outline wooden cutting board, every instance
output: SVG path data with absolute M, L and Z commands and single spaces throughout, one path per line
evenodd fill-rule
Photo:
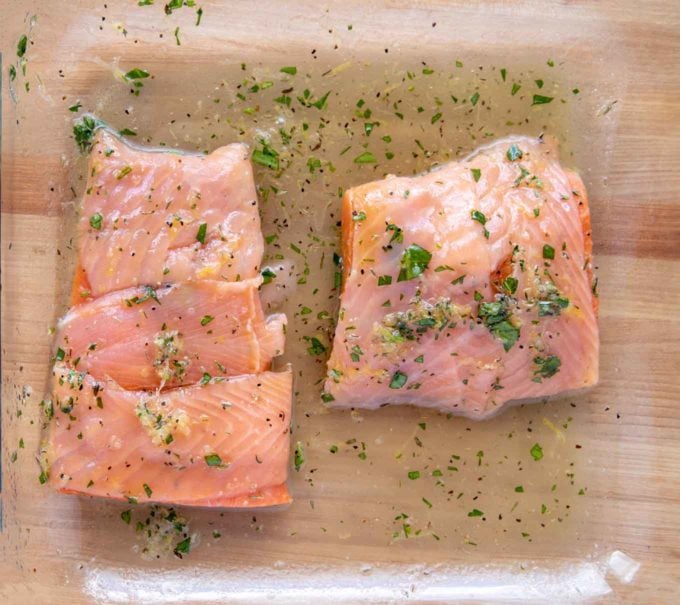
M 328 598 L 330 586 L 344 586 L 349 600 L 453 599 L 455 595 L 491 595 L 480 587 L 502 581 L 505 597 L 537 590 L 541 601 L 555 597 L 538 583 L 548 577 L 575 601 L 578 593 L 608 602 L 680 603 L 680 100 L 680 5 L 670 2 L 290 2 L 203 2 L 166 13 L 162 0 L 149 6 L 111 0 L 103 2 L 0 4 L 2 64 L 2 456 L 0 590 L 3 603 L 141 602 L 150 595 L 172 600 L 263 600 L 278 589 L 292 600 Z M 483 92 L 487 75 L 501 86 L 499 66 L 526 89 L 545 74 L 568 102 L 548 114 L 531 113 L 533 123 L 501 124 L 501 128 L 563 135 L 568 161 L 582 172 L 590 193 L 601 306 L 602 369 L 600 385 L 589 395 L 513 411 L 485 424 L 453 422 L 435 413 L 403 408 L 362 415 L 323 412 L 316 383 L 323 364 L 309 361 L 303 339 L 307 325 L 296 303 L 312 298 L 315 276 L 284 306 L 292 323 L 287 358 L 299 371 L 295 439 L 305 443 L 308 461 L 292 478 L 296 504 L 282 513 L 187 512 L 200 536 L 200 546 L 183 560 L 145 561 L 134 549 L 141 538 L 119 518 L 125 507 L 54 495 L 38 484 L 39 405 L 49 378 L 52 327 L 65 308 L 72 265 L 72 221 L 84 164 L 70 139 L 74 105 L 139 131 L 138 139 L 189 149 L 209 149 L 240 136 L 226 121 L 229 111 L 212 98 L 239 83 L 240 74 L 261 78 L 287 64 L 309 73 L 330 64 L 334 103 L 345 99 L 354 113 L 363 77 L 423 71 L 423 66 L 448 63 L 453 74 L 473 71 Z M 334 156 L 339 172 L 326 175 L 333 195 L 311 174 L 308 193 L 290 189 L 282 199 L 293 209 L 291 217 L 305 228 L 327 221 L 336 209 L 335 178 L 355 182 L 374 177 Z M 524 93 L 486 100 L 472 113 L 453 111 L 450 98 L 467 80 L 461 75 L 441 101 L 447 130 L 440 148 L 470 150 L 485 137 L 480 130 L 499 102 L 514 108 Z M 437 103 L 420 89 L 426 114 L 399 123 L 386 109 L 377 118 L 404 140 L 428 129 Z M 521 475 L 515 463 L 535 440 L 553 444 L 544 464 Z M 452 499 L 424 477 L 456 452 L 461 455 L 460 470 L 445 477 Z M 606 564 L 616 550 L 642 565 L 631 583 L 622 582 Z M 135 96 L 119 75 L 138 65 L 153 74 Z M 472 525 L 466 513 L 482 501 L 495 515 Z M 422 169 L 444 155 L 408 157 L 408 169 Z M 25 76 L 16 45 L 26 33 Z M 426 508 L 420 490 L 434 490 L 435 506 Z M 513 488 L 521 480 L 528 495 L 520 504 Z M 408 104 L 409 76 L 403 75 L 400 93 Z M 406 479 L 409 468 L 421 468 L 420 482 Z M 267 201 L 263 221 L 268 235 L 272 209 Z M 561 512 L 540 518 L 541 503 Z M 417 534 L 405 535 L 403 513 Z M 369 452 L 364 466 L 354 446 Z M 215 139 L 211 137 L 212 122 L 222 124 Z M 519 532 L 530 514 L 531 532 Z M 455 592 L 470 577 L 469 592 Z M 328 452 L 333 443 L 342 448 L 336 457 Z M 425 592 L 438 580 L 441 592 Z

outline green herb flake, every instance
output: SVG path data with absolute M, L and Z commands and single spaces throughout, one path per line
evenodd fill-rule
M 321 394 L 321 398 L 324 403 L 329 403 L 335 400 L 334 396 L 331 394 L 326 392 L 322 392 Z
M 398 371 L 393 374 L 389 386 L 390 389 L 401 389 L 406 383 L 408 379 L 408 376 L 400 371 Z
M 358 222 L 365 221 L 367 217 L 366 218 L 366 214 L 363 210 L 359 212 L 353 211 L 352 215 L 352 219 L 354 222 Z
M 368 151 L 366 151 L 355 157 L 353 161 L 358 164 L 376 163 L 377 161 L 374 154 Z
M 523 486 L 520 485 L 515 487 L 514 490 L 516 493 L 524 493 L 524 489 Z
M 397 281 L 399 282 L 413 279 L 420 276 L 428 267 L 433 254 L 416 244 L 412 244 L 403 252 L 400 266 L 400 270 Z
M 75 123 L 73 127 L 73 135 L 76 143 L 82 153 L 85 153 L 89 151 L 92 145 L 92 140 L 97 129 L 103 126 L 101 122 L 89 116 L 84 116 L 80 121 Z
M 338 446 L 336 445 L 331 445 L 329 449 L 330 453 L 334 454 L 338 452 Z
M 63 349 L 59 347 L 56 352 L 55 357 L 56 360 L 59 361 L 63 361 L 65 357 L 65 353 Z
M 318 356 L 322 355 L 326 352 L 326 348 L 323 344 L 318 338 L 314 337 L 306 337 L 311 346 L 307 348 L 308 354 L 312 356 Z
M 207 223 L 201 223 L 198 229 L 196 236 L 196 240 L 202 244 L 205 244 L 205 240 L 207 232 Z
M 547 104 L 553 101 L 553 97 L 544 96 L 542 95 L 534 94 L 533 97 L 532 106 L 537 105 Z
M 176 546 L 174 550 L 174 554 L 181 557 L 182 554 L 186 554 L 190 552 L 191 544 L 191 537 L 188 537 L 183 540 L 179 542 Z
M 200 383 L 203 387 L 204 386 L 210 383 L 212 376 L 207 372 L 203 372 L 203 374 Z
M 10 65 L 9 70 L 9 77 L 10 81 L 14 81 L 16 78 L 16 69 L 14 65 Z
M 305 461 L 303 445 L 301 441 L 297 441 L 294 452 L 294 462 L 295 470 L 299 471 L 302 466 L 304 465 Z
M 79 102 L 69 107 L 68 110 L 71 112 L 78 112 L 82 107 L 81 103 Z
M 258 164 L 269 168 L 273 170 L 279 170 L 279 161 L 278 152 L 262 141 L 262 149 L 257 149 L 253 150 L 251 157 L 253 161 Z
M 518 83 L 513 83 L 511 91 L 511 96 L 515 96 L 517 92 L 521 89 L 521 85 L 517 84 Z
M 509 276 L 503 281 L 502 288 L 511 295 L 515 293 L 518 285 L 518 280 L 511 276 Z
M 120 129 L 119 134 L 122 136 L 136 136 L 137 134 L 136 132 L 128 128 L 125 128 L 121 130 Z
M 152 490 L 148 484 L 144 483 L 143 486 L 143 488 L 147 496 L 148 497 L 150 498 L 153 492 L 152 491 Z
M 94 229 L 99 230 L 101 230 L 102 226 L 103 217 L 100 213 L 96 213 L 90 217 L 89 222 L 90 226 Z
M 218 454 L 214 453 L 210 454 L 204 456 L 204 459 L 207 465 L 211 467 L 219 467 L 223 466 L 221 457 Z
M 512 144 L 506 153 L 506 156 L 509 161 L 515 161 L 521 159 L 523 156 L 523 152 L 516 144 Z
M 420 355 L 414 359 L 414 362 L 419 363 L 424 363 L 424 355 Z
M 475 106 L 477 103 L 480 97 L 479 93 L 477 92 L 476 92 L 471 96 L 470 101 L 472 106 Z
M 265 285 L 272 282 L 272 280 L 276 278 L 276 274 L 271 268 L 267 267 L 262 270 L 261 274 L 263 278 L 263 285 Z
M 535 462 L 542 459 L 544 454 L 543 453 L 542 447 L 537 443 L 536 443 L 530 448 L 530 453 Z
M 136 80 L 148 78 L 151 75 L 147 71 L 138 68 L 134 68 L 126 73 L 123 77 L 127 80 Z
M 555 255 L 555 249 L 551 246 L 547 244 L 544 244 L 542 254 L 544 259 L 548 259 L 550 260 L 554 259 Z
M 121 512 L 121 518 L 125 523 L 129 525 L 131 521 L 131 510 L 126 510 Z
M 556 356 L 553 355 L 545 357 L 539 356 L 534 357 L 533 361 L 536 367 L 534 371 L 535 380 L 540 382 L 542 378 L 549 378 L 558 373 L 561 366 L 561 360 Z
M 287 67 L 282 67 L 279 72 L 285 73 L 291 75 L 296 75 L 297 73 L 297 67 L 293 66 L 285 66 Z
M 22 35 L 19 39 L 17 45 L 17 49 L 16 54 L 18 58 L 22 58 L 25 55 L 27 48 L 28 39 L 26 35 Z
M 214 317 L 210 315 L 204 315 L 200 322 L 201 326 L 206 326 L 214 320 Z
M 475 508 L 469 512 L 468 512 L 467 516 L 470 517 L 479 517 L 483 516 L 484 513 L 480 510 Z
M 477 168 L 472 168 L 471 171 L 472 176 L 475 182 L 479 182 L 479 181 L 481 177 L 481 170 Z
M 479 309 L 478 313 L 484 324 L 494 336 L 502 342 L 505 352 L 509 351 L 519 338 L 520 330 L 509 321 L 510 314 L 507 308 L 507 302 L 495 301 L 497 302 L 483 302 L 479 305 Z
M 501 68 L 500 73 L 501 73 L 502 81 L 505 82 L 506 80 L 507 71 L 505 68 Z
M 471 212 L 471 219 L 479 223 L 484 227 L 483 232 L 485 239 L 489 239 L 490 234 L 488 230 L 487 230 L 485 226 L 487 222 L 486 216 L 479 210 L 473 209 Z
M 117 174 L 115 179 L 120 180 L 132 172 L 132 167 L 130 166 L 124 166 Z
M 389 285 L 392 283 L 392 276 L 388 275 L 383 275 L 378 277 L 378 286 L 382 286 Z
M 412 471 L 409 471 L 408 474 L 408 478 L 411 480 L 416 480 L 420 478 L 420 471 L 416 470 Z

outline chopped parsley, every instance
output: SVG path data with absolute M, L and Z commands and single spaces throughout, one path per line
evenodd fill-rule
M 279 170 L 279 153 L 266 143 L 267 142 L 262 141 L 262 149 L 254 149 L 251 157 L 253 161 L 258 164 L 269 168 L 273 170 Z
M 293 66 L 285 66 L 287 67 L 282 67 L 279 72 L 285 73 L 291 75 L 296 75 L 297 73 L 297 67 Z
M 517 92 L 521 89 L 521 85 L 517 84 L 518 83 L 513 83 L 511 91 L 511 95 L 514 96 L 515 96 Z
M 269 283 L 274 279 L 275 279 L 277 275 L 276 274 L 271 268 L 267 267 L 262 270 L 261 274 L 263 278 L 263 285 L 265 285 Z
M 470 517 L 479 517 L 483 516 L 484 513 L 480 510 L 475 508 L 469 512 L 467 516 Z
M 121 518 L 125 523 L 129 525 L 131 521 L 131 510 L 126 510 L 121 512 Z
M 408 376 L 400 371 L 396 371 L 393 375 L 388 388 L 395 389 L 401 389 L 406 383 L 408 379 Z
M 362 164 L 371 163 L 376 163 L 376 157 L 372 152 L 366 151 L 354 158 L 354 163 Z
M 506 298 L 502 298 L 501 300 L 493 302 L 482 302 L 479 306 L 479 316 L 483 323 L 496 338 L 501 341 L 506 352 L 515 344 L 519 337 L 520 333 L 519 328 L 515 327 L 510 321 L 511 317 Z
M 130 166 L 126 166 L 122 168 L 121 168 L 119 172 L 116 175 L 116 179 L 119 180 L 123 179 L 126 176 L 132 172 L 132 167 Z
M 536 443 L 530 448 L 530 453 L 532 457 L 535 461 L 537 461 L 543 458 L 543 451 L 541 446 L 537 443 Z
M 480 97 L 479 93 L 477 92 L 476 92 L 471 96 L 470 101 L 472 106 L 475 106 L 477 103 Z
M 94 229 L 99 230 L 101 230 L 103 217 L 100 213 L 96 213 L 90 217 L 89 222 L 90 226 Z
M 123 77 L 127 80 L 136 80 L 148 78 L 151 75 L 147 71 L 138 68 L 134 68 L 126 73 Z
M 392 283 L 392 276 L 388 275 L 383 275 L 378 277 L 378 286 L 382 286 L 389 285 Z
M 326 352 L 326 348 L 323 344 L 318 338 L 314 337 L 304 337 L 311 344 L 307 349 L 308 354 L 312 356 L 318 356 L 322 355 Z
M 202 244 L 205 244 L 205 240 L 207 232 L 207 224 L 205 223 L 201 223 L 198 229 L 196 236 L 196 240 Z
M 361 348 L 357 345 L 356 345 L 352 347 L 350 356 L 353 362 L 358 363 L 360 360 L 362 354 L 363 356 L 363 352 Z
M 481 177 L 481 170 L 477 168 L 471 168 L 470 170 L 473 178 L 475 182 L 479 181 Z
M 183 540 L 177 544 L 174 550 L 174 554 L 181 557 L 181 554 L 186 554 L 190 552 L 191 542 L 191 537 L 188 537 Z
M 507 293 L 511 295 L 515 293 L 518 285 L 518 280 L 512 276 L 508 276 L 503 282 L 502 286 Z
M 303 445 L 301 441 L 297 441 L 294 452 L 294 462 L 295 470 L 299 471 L 302 466 L 305 462 L 304 452 Z
M 522 159 L 523 155 L 522 151 L 516 144 L 512 144 L 506 153 L 506 156 L 509 161 L 514 161 Z
M 395 224 L 389 223 L 386 227 L 386 232 L 393 231 L 390 239 L 388 245 L 389 247 L 393 243 L 403 243 L 403 230 Z
M 125 300 L 126 305 L 130 307 L 134 304 L 141 304 L 151 299 L 160 304 L 161 304 L 158 298 L 155 290 L 150 286 L 143 286 L 144 294 L 141 296 L 135 296 L 129 299 Z
M 200 322 L 201 326 L 205 326 L 212 322 L 214 319 L 214 317 L 210 315 L 204 315 Z
M 358 222 L 365 221 L 367 217 L 365 212 L 363 211 L 358 212 L 353 211 L 352 215 L 352 219 L 354 222 Z
M 535 105 L 547 104 L 553 101 L 553 97 L 544 96 L 542 95 L 534 94 L 533 97 L 532 106 Z
M 150 498 L 153 492 L 152 491 L 152 490 L 148 484 L 144 483 L 143 486 L 143 488 L 147 496 L 148 497 Z
M 27 48 L 28 39 L 26 35 L 22 35 L 19 39 L 17 45 L 17 49 L 16 54 L 18 58 L 22 58 L 25 55 Z
M 549 378 L 553 376 L 559 371 L 561 364 L 561 360 L 556 356 L 552 355 L 547 357 L 538 356 L 534 357 L 533 361 L 536 367 L 534 371 L 534 381 L 541 382 L 543 378 Z
M 550 259 L 550 260 L 554 259 L 555 255 L 555 249 L 551 246 L 548 244 L 544 244 L 542 254 L 544 259 Z
M 420 471 L 416 470 L 412 471 L 409 471 L 408 474 L 408 478 L 411 480 L 416 480 L 420 478 Z
M 213 467 L 222 467 L 223 463 L 221 458 L 218 454 L 214 453 L 212 454 L 205 455 L 204 459 L 207 465 Z
M 416 244 L 412 244 L 402 254 L 400 271 L 397 280 L 398 282 L 410 280 L 420 276 L 428 267 L 433 254 Z
M 75 123 L 73 127 L 73 133 L 75 141 L 81 152 L 86 153 L 91 149 L 92 144 L 92 140 L 97 129 L 103 126 L 102 122 L 89 116 L 84 116 L 80 121 Z
M 65 357 L 65 353 L 63 349 L 59 347 L 58 347 L 55 355 L 55 359 L 58 361 L 63 361 Z
M 487 222 L 487 218 L 480 210 L 473 209 L 471 212 L 471 219 L 479 223 L 483 226 L 483 232 L 485 239 L 489 239 L 490 234 L 488 230 L 485 226 Z

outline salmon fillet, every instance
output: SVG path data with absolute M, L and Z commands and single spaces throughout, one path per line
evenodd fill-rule
M 123 388 L 142 389 L 193 383 L 201 380 L 204 374 L 225 376 L 261 372 L 269 368 L 272 358 L 283 353 L 286 319 L 282 313 L 265 318 L 257 293 L 262 277 L 239 282 L 224 282 L 205 280 L 164 285 L 159 288 L 133 288 L 107 294 L 97 299 L 73 307 L 59 323 L 56 341 L 60 357 L 76 370 L 88 372 L 97 380 L 112 379 Z
M 513 137 L 482 148 L 469 157 L 415 177 L 390 177 L 345 191 L 342 216 L 344 283 L 338 320 L 323 398 L 330 406 L 374 408 L 387 404 L 410 404 L 426 406 L 478 419 L 493 415 L 509 402 L 534 399 L 590 386 L 597 382 L 599 337 L 596 313 L 597 303 L 592 290 L 590 217 L 585 189 L 578 175 L 561 167 L 555 143 L 527 137 Z
M 57 364 L 54 369 L 53 414 L 48 443 L 44 454 L 50 467 L 49 481 L 58 491 L 134 501 L 227 507 L 257 507 L 288 503 L 291 499 L 285 484 L 289 459 L 289 431 L 291 412 L 292 375 L 291 370 L 213 379 L 206 384 L 168 390 L 160 394 L 122 389 L 112 381 L 97 381 L 88 374 Z
M 89 158 L 88 177 L 78 228 L 79 263 L 73 293 L 73 304 L 112 291 L 140 285 L 158 286 L 163 283 L 200 279 L 242 280 L 257 276 L 262 258 L 263 245 L 255 186 L 247 146 L 243 144 L 231 144 L 206 155 L 144 150 L 129 146 L 106 129 L 98 129 Z

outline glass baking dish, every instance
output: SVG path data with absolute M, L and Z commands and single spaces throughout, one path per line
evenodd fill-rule
M 453 602 L 678 602 L 679 566 L 680 444 L 677 299 L 680 295 L 678 77 L 670 53 L 677 54 L 680 11 L 670 3 L 620 3 L 298 2 L 162 3 L 125 2 L 60 4 L 2 5 L 2 458 L 0 595 L 5 603 L 173 602 Z M 193 539 L 189 554 L 149 556 L 147 532 L 134 530 L 150 516 L 149 508 L 55 494 L 39 483 L 40 406 L 48 383 L 52 326 L 66 309 L 73 266 L 73 220 L 86 166 L 71 137 L 73 122 L 87 110 L 139 143 L 202 152 L 239 139 L 260 149 L 264 140 L 291 163 L 281 174 L 256 164 L 268 263 L 281 278 L 262 288 L 269 307 L 284 309 L 289 319 L 287 350 L 280 363 L 292 363 L 296 374 L 294 439 L 305 459 L 297 471 L 291 462 L 292 505 L 284 510 L 227 511 L 177 508 Z M 479 145 L 510 133 L 556 136 L 565 164 L 580 170 L 590 194 L 600 303 L 601 383 L 588 393 L 510 409 L 498 417 L 477 423 L 411 407 L 392 407 L 373 412 L 325 410 L 320 395 L 325 357 L 309 352 L 312 337 L 327 346 L 337 305 L 332 254 L 338 251 L 339 190 L 390 173 L 409 174 L 466 154 Z M 375 155 L 376 163 L 354 162 L 365 150 Z M 537 461 L 531 453 L 537 443 L 544 455 Z M 149 77 L 125 76 L 142 69 Z

